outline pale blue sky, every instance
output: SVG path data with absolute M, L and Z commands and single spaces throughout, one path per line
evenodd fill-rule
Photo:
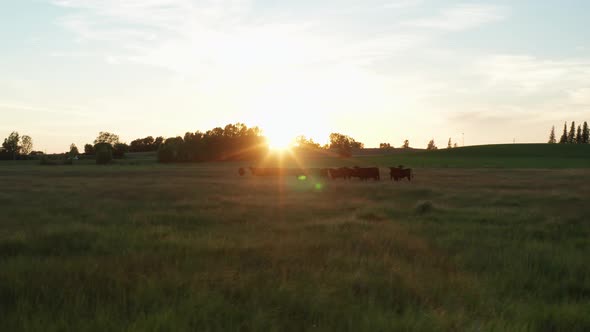
M 280 141 L 302 133 L 322 142 L 335 130 L 350 135 L 372 147 L 386 141 L 398 147 L 406 137 L 414 147 L 424 147 L 431 137 L 442 147 L 450 137 L 459 142 L 464 131 L 467 144 L 545 141 L 552 124 L 560 130 L 564 121 L 590 121 L 590 1 L 528 1 L 336 0 L 325 1 L 177 0 L 3 0 L 0 6 L 0 137 L 6 137 L 13 129 L 33 137 L 35 148 L 49 152 L 65 151 L 72 142 L 80 147 L 94 139 L 99 131 L 113 131 L 126 141 L 149 135 L 173 136 L 239 121 L 262 127 L 271 138 Z

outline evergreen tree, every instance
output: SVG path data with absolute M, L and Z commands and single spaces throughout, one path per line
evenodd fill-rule
M 448 149 L 452 148 L 452 143 L 451 138 L 449 138 L 447 147 Z
M 568 122 L 564 123 L 564 127 L 562 136 L 560 138 L 559 144 L 563 144 L 567 143 L 567 123 Z
M 589 144 L 590 142 L 590 130 L 588 126 L 587 122 L 584 122 L 582 132 L 582 143 L 585 144 Z
M 576 132 L 575 121 L 572 121 L 570 128 L 570 130 L 567 137 L 567 143 L 571 144 L 575 144 L 575 136 Z
M 555 144 L 556 142 L 555 132 L 555 128 L 556 127 L 552 126 L 552 130 L 551 130 L 549 139 L 548 143 L 551 144 Z
M 579 125 L 577 129 L 576 136 L 575 140 L 577 144 L 582 144 L 583 142 L 582 133 L 582 129 L 580 125 Z

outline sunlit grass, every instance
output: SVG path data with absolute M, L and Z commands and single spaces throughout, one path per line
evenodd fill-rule
M 163 330 L 388 331 L 455 331 L 459 330 L 580 331 L 590 330 L 590 269 L 586 261 L 590 243 L 590 226 L 586 222 L 590 209 L 584 202 L 590 195 L 590 170 L 524 170 L 420 169 L 413 183 L 334 181 L 318 178 L 272 178 L 240 177 L 236 171 L 242 164 L 222 163 L 187 165 L 42 166 L 2 166 L 0 200 L 2 211 L 0 234 L 0 330 Z M 307 167 L 319 166 L 307 160 Z

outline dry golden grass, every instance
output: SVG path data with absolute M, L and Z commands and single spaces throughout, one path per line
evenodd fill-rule
M 590 195 L 590 170 L 418 169 L 415 182 L 332 181 L 324 179 L 238 177 L 238 164 L 177 165 L 39 167 L 3 167 L 0 174 L 2 211 L 0 233 L 0 330 L 200 330 L 351 331 L 440 330 L 582 331 L 590 329 L 590 267 L 586 265 L 590 242 L 589 206 L 585 203 Z

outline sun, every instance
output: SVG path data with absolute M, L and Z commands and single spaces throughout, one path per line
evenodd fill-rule
M 288 150 L 292 147 L 293 144 L 292 139 L 282 138 L 284 137 L 275 138 L 267 137 L 268 145 L 271 150 L 281 151 Z
M 294 142 L 294 137 L 292 137 L 287 133 L 279 131 L 273 131 L 271 132 L 266 132 L 265 134 L 269 148 L 276 151 L 282 151 L 289 150 L 293 146 Z

